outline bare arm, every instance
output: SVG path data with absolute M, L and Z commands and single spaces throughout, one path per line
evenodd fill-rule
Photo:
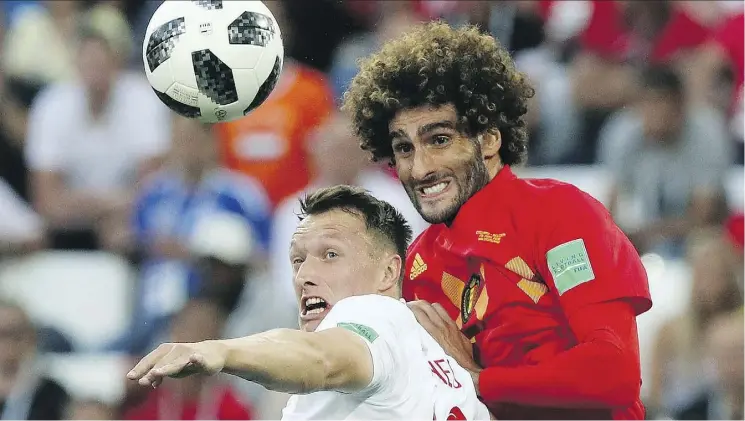
M 31 175 L 31 184 L 32 198 L 35 209 L 49 221 L 52 226 L 63 226 L 70 223 L 91 221 L 113 212 L 123 212 L 128 215 L 134 192 L 148 175 L 157 170 L 162 164 L 162 158 L 153 158 L 144 161 L 138 168 L 136 184 L 129 189 L 98 194 L 73 191 L 65 186 L 59 173 L 54 171 L 40 170 L 33 171 Z
M 263 334 L 236 339 L 221 341 L 226 348 L 226 364 L 223 371 L 258 383 L 269 389 L 291 393 L 311 393 L 316 391 L 329 390 L 352 392 L 366 388 L 372 379 L 373 367 L 370 353 L 360 336 L 341 328 L 333 328 L 324 331 L 311 333 L 290 329 L 276 329 Z
M 287 393 L 304 394 L 319 391 L 337 391 L 352 392 L 362 390 L 370 384 L 373 374 L 373 364 L 370 352 L 360 336 L 341 328 L 333 328 L 318 332 L 305 332 L 289 329 L 278 329 L 242 338 L 186 344 L 163 344 L 143 359 L 127 376 L 133 380 L 138 379 L 140 384 L 157 386 L 165 377 L 180 377 L 197 373 L 213 374 L 222 371 L 262 385 L 268 389 Z
M 32 199 L 35 209 L 53 226 L 63 226 L 70 223 L 90 221 L 100 216 L 105 211 L 104 199 L 90 194 L 75 192 L 65 187 L 58 173 L 49 171 L 34 171 L 31 175 L 31 185 Z

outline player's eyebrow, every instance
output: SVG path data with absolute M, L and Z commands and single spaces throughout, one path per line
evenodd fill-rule
M 456 129 L 456 125 L 453 121 L 449 120 L 444 120 L 425 124 L 417 129 L 417 136 L 421 137 L 433 131 L 440 129 L 447 129 L 454 130 Z M 408 135 L 401 129 L 393 130 L 389 135 L 391 139 L 402 138 L 408 139 Z

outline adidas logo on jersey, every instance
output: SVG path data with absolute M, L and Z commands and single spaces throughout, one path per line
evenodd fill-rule
M 418 252 L 414 258 L 411 268 L 410 273 L 410 280 L 413 280 L 427 270 L 427 264 L 423 260 Z

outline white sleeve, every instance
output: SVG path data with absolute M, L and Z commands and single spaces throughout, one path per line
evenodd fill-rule
M 358 393 L 368 395 L 385 390 L 395 389 L 395 373 L 403 373 L 407 365 L 405 355 L 399 342 L 408 325 L 407 318 L 414 318 L 406 305 L 393 298 L 377 295 L 366 295 L 346 298 L 338 302 L 320 324 L 316 331 L 320 331 L 336 327 L 348 329 L 362 337 L 369 348 L 373 363 L 373 377 L 369 386 Z
M 52 86 L 43 91 L 34 102 L 29 113 L 27 126 L 28 128 L 25 147 L 25 155 L 27 164 L 31 170 L 42 171 L 56 171 L 61 169 L 64 161 L 64 148 L 62 137 L 65 115 L 62 111 L 66 105 L 61 101 L 63 97 L 60 87 Z

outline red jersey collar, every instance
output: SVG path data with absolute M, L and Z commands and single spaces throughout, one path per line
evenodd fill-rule
M 469 225 L 474 221 L 480 221 L 484 216 L 483 214 L 490 204 L 497 200 L 505 200 L 504 193 L 507 184 L 518 177 L 511 171 L 510 165 L 505 165 L 490 182 L 470 198 L 462 205 L 450 227 L 451 230 L 456 231 Z

